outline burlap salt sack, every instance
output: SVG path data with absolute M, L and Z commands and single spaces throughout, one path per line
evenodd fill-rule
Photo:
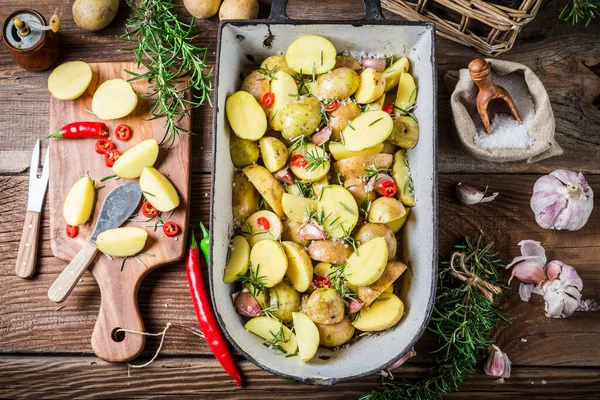
M 525 160 L 529 163 L 536 162 L 554 156 L 563 154 L 563 150 L 555 140 L 555 120 L 548 95 L 542 83 L 529 67 L 522 64 L 506 61 L 491 59 L 486 59 L 495 75 L 503 75 L 513 73 L 519 74 L 523 77 L 531 95 L 535 108 L 535 115 L 529 129 L 529 133 L 534 139 L 533 145 L 529 149 L 511 148 L 483 149 L 476 145 L 474 140 L 478 130 L 482 130 L 483 125 L 475 104 L 478 88 L 472 80 L 467 69 L 462 69 L 458 71 L 448 71 L 444 78 L 446 86 L 451 94 L 451 105 L 455 127 L 461 142 L 472 154 L 481 159 L 497 162 L 507 162 Z

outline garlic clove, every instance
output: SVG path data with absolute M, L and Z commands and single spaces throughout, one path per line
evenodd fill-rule
M 490 354 L 488 358 L 484 367 L 484 371 L 487 375 L 495 377 L 505 378 L 509 378 L 511 373 L 511 363 L 506 353 L 502 352 L 496 345 L 492 345 L 490 350 Z
M 348 314 L 353 314 L 361 310 L 364 304 L 364 301 L 354 299 L 349 302 L 347 313 L 348 311 Z
M 396 369 L 402 365 L 409 359 L 417 355 L 417 353 L 414 349 L 414 347 L 403 356 L 397 361 L 388 368 L 388 370 L 392 371 Z
M 320 146 L 329 140 L 332 134 L 332 130 L 331 126 L 327 125 L 324 127 L 312 136 L 311 140 L 316 146 Z
M 462 203 L 468 205 L 472 205 L 477 204 L 483 202 L 488 202 L 492 201 L 497 197 L 499 193 L 495 192 L 490 195 L 485 196 L 487 192 L 487 188 L 483 191 L 479 190 L 472 186 L 461 182 L 459 182 L 455 188 L 455 193 L 458 200 Z
M 361 64 L 365 69 L 368 68 L 372 68 L 379 72 L 383 72 L 385 70 L 386 66 L 387 63 L 385 58 L 369 58 L 363 57 L 361 60 Z
M 302 240 L 313 240 L 324 239 L 324 232 L 322 227 L 318 225 L 313 223 L 304 224 L 299 228 L 298 235 Z
M 511 279 L 515 277 L 524 283 L 529 284 L 541 284 L 545 279 L 545 274 L 543 268 L 534 260 L 527 260 L 520 263 L 513 268 L 512 271 L 511 277 L 508 282 L 510 285 Z
M 242 315 L 250 317 L 255 317 L 264 314 L 258 302 L 250 292 L 244 290 L 233 295 L 235 296 L 234 304 L 237 312 Z
M 541 244 L 542 243 L 537 241 L 531 240 L 523 240 L 518 243 L 519 244 L 522 256 L 537 256 L 541 258 L 542 262 L 542 267 L 546 264 L 547 260 L 545 250 Z
M 548 278 L 548 280 L 552 281 L 558 279 L 562 270 L 562 266 L 558 263 L 554 261 L 552 261 L 546 265 L 546 274 Z

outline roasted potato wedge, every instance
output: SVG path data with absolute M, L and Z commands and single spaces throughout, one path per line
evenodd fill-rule
M 379 279 L 370 285 L 361 287 L 358 288 L 358 297 L 364 303 L 363 307 L 367 308 L 377 298 L 389 288 L 392 287 L 393 283 L 402 275 L 407 268 L 406 264 L 398 261 L 389 261 Z

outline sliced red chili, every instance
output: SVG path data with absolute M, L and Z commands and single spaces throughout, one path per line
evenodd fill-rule
M 169 221 L 163 224 L 163 232 L 166 236 L 171 237 L 176 236 L 179 232 L 180 230 L 177 224 L 173 222 Z
M 68 224 L 66 226 L 66 234 L 69 238 L 73 238 L 77 236 L 78 232 L 78 226 L 72 226 Z
M 105 165 L 110 168 L 113 167 L 113 166 L 116 161 L 121 155 L 119 151 L 115 149 L 111 149 L 104 154 L 105 161 Z
M 314 278 L 313 282 L 313 286 L 316 288 L 329 288 L 331 287 L 331 283 L 330 279 L 326 276 L 318 276 Z
M 292 156 L 290 160 L 291 165 L 296 166 L 294 167 L 302 168 L 306 167 L 308 165 L 308 161 L 305 160 L 303 155 L 301 154 L 297 154 L 293 156 Z
M 131 129 L 128 125 L 124 124 L 119 124 L 115 130 L 115 135 L 118 140 L 125 141 L 129 140 L 131 137 Z
M 115 148 L 114 144 L 111 140 L 107 139 L 98 139 L 95 144 L 95 152 L 102 155 L 106 153 L 106 152 Z
M 387 104 L 382 107 L 382 111 L 383 111 L 389 114 L 392 114 L 394 110 L 394 105 L 392 104 Z
M 338 108 L 339 104 L 337 100 L 335 100 L 330 103 L 329 104 L 326 109 L 327 112 L 332 112 L 336 110 Z
M 256 222 L 258 227 L 263 230 L 267 230 L 270 228 L 270 224 L 269 220 L 265 217 L 259 217 Z
M 396 194 L 397 190 L 397 185 L 393 182 L 391 182 L 387 181 L 389 182 L 384 182 L 381 186 L 381 192 L 384 197 L 389 198 L 393 197 Z
M 268 92 L 264 94 L 261 100 L 262 104 L 267 107 L 272 105 L 274 101 L 274 93 L 272 92 Z
M 155 218 L 159 213 L 159 211 L 149 202 L 144 202 L 141 209 L 142 214 L 147 218 Z

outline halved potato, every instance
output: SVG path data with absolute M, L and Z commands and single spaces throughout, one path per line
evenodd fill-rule
M 290 219 L 300 223 L 306 223 L 310 217 L 317 209 L 318 202 L 312 199 L 296 196 L 284 192 L 282 199 L 282 205 L 285 215 Z
M 271 91 L 274 95 L 274 99 L 269 116 L 269 122 L 272 128 L 277 131 L 281 131 L 283 127 L 279 118 L 277 118 L 277 114 L 289 103 L 295 100 L 298 93 L 297 85 L 291 75 L 283 71 L 279 71 L 275 73 L 271 82 Z
M 173 184 L 163 175 L 159 171 L 152 167 L 145 167 L 142 171 L 139 182 L 142 192 L 153 206 L 160 211 L 167 212 L 177 208 L 180 202 L 179 196 Z
M 60 100 L 73 100 L 78 98 L 86 91 L 92 80 L 92 74 L 91 67 L 86 63 L 82 61 L 73 61 L 63 63 L 54 69 L 48 78 L 48 89 L 52 96 Z
M 298 312 L 292 313 L 294 329 L 297 334 L 297 339 L 300 358 L 302 362 L 308 362 L 314 357 L 318 349 L 320 341 L 319 332 L 314 322 L 304 313 Z
M 314 71 L 315 74 L 322 74 L 333 69 L 336 63 L 336 59 L 337 51 L 331 42 L 323 37 L 316 35 L 303 35 L 293 41 L 287 49 L 285 55 L 288 66 L 298 73 L 309 75 Z
M 274 310 L 273 312 L 274 316 L 283 322 L 288 323 L 292 322 L 292 313 L 299 311 L 300 305 L 300 295 L 293 287 L 284 280 L 269 290 L 270 300 L 270 307 Z
M 234 172 L 232 190 L 232 205 L 233 217 L 236 222 L 240 223 L 244 221 L 253 213 L 257 210 L 259 199 L 259 193 L 248 179 L 244 173 L 237 171 L 239 172 Z
M 359 76 L 359 86 L 354 95 L 355 100 L 360 104 L 367 104 L 374 101 L 384 94 L 385 86 L 385 79 L 381 73 L 372 68 L 365 68 Z
M 245 275 L 248 270 L 250 258 L 250 246 L 245 238 L 240 235 L 238 235 L 233 238 L 230 246 L 229 255 L 226 266 L 223 279 L 224 283 L 232 283 L 238 280 L 238 275 Z
M 404 304 L 398 297 L 393 294 L 387 293 L 382 293 L 369 308 L 362 309 L 358 317 L 351 323 L 355 328 L 363 332 L 382 331 L 392 327 L 401 320 L 404 312 Z
M 411 105 L 416 101 L 417 95 L 417 90 L 415 82 L 413 76 L 407 72 L 405 72 L 400 75 L 395 103 L 395 107 L 401 111 L 404 110 L 408 110 Z
M 343 345 L 353 337 L 355 330 L 354 326 L 350 322 L 349 318 L 345 317 L 342 321 L 336 324 L 316 324 L 320 337 L 320 345 L 327 347 L 335 347 Z
M 286 276 L 294 287 L 299 292 L 305 292 L 309 287 L 312 281 L 313 271 L 313 267 L 310 259 L 308 255 L 300 245 L 296 243 L 288 241 L 282 242 L 288 261 L 288 267 L 286 272 Z
M 368 215 L 368 221 L 376 223 L 385 224 L 402 218 L 406 213 L 405 207 L 403 205 L 399 200 L 392 198 L 380 197 L 371 203 Z
M 283 229 L 281 220 L 279 218 L 275 213 L 267 210 L 261 210 L 252 214 L 246 219 L 242 228 L 242 235 L 244 235 L 250 244 L 250 246 L 254 246 L 259 241 L 268 239 L 279 240 Z
M 386 169 L 392 167 L 393 156 L 390 154 L 379 153 L 381 154 L 370 154 L 355 156 L 337 161 L 334 165 L 336 172 L 344 179 L 351 177 L 361 177 L 369 175 L 369 169 Z
M 253 270 L 260 276 L 264 276 L 263 282 L 265 283 L 265 287 L 270 288 L 278 284 L 284 278 L 288 265 L 287 257 L 283 248 L 276 240 L 266 239 L 258 242 L 252 247 L 250 255 L 250 260 Z
M 283 55 L 274 55 L 267 58 L 262 62 L 260 68 L 271 71 L 275 72 L 281 71 L 286 72 L 292 76 L 297 73 L 289 67 L 286 61 L 286 57 L 282 54 Z
M 238 91 L 227 98 L 225 107 L 226 115 L 232 130 L 240 138 L 254 141 L 259 139 L 265 134 L 267 127 L 267 122 L 265 113 L 261 106 L 256 100 L 253 95 L 245 91 Z
M 262 137 L 259 141 L 260 151 L 265 167 L 271 172 L 275 172 L 282 168 L 286 164 L 288 157 L 288 151 L 284 143 L 273 137 Z
M 351 254 L 347 261 L 347 265 L 344 271 L 344 275 L 348 283 L 357 286 L 367 286 L 377 281 L 382 274 L 387 264 L 388 256 L 388 251 L 385 239 L 381 237 L 376 237 L 359 246 L 356 251 Z
M 121 118 L 126 116 L 133 112 L 138 102 L 138 97 L 129 83 L 122 79 L 113 79 L 103 82 L 96 90 L 92 99 L 92 110 L 95 115 L 102 120 L 111 120 Z
M 96 241 L 96 245 L 101 252 L 110 256 L 119 257 L 127 257 L 132 256 L 138 253 L 144 248 L 148 234 L 144 229 L 132 227 L 121 227 L 104 231 L 99 234 Z
M 412 208 L 406 207 L 405 206 L 406 213 L 404 216 L 396 220 L 386 223 L 386 227 L 387 225 L 395 234 L 399 232 L 400 230 L 405 224 L 410 213 L 411 209 Z
M 234 134 L 230 135 L 230 154 L 232 161 L 237 168 L 243 168 L 249 165 L 256 163 L 260 154 L 258 143 L 255 141 L 241 138 Z
M 268 341 L 273 341 L 274 337 L 282 339 L 276 343 L 284 351 L 288 354 L 295 354 L 298 348 L 296 336 L 294 333 L 281 322 L 276 319 L 270 318 L 266 316 L 261 316 L 250 319 L 244 326 L 245 329 L 255 334 Z
M 74 183 L 66 196 L 63 205 L 63 216 L 67 224 L 73 226 L 77 226 L 85 223 L 90 219 L 93 209 L 95 198 L 95 189 L 92 181 L 89 176 L 85 176 Z
M 414 188 L 409 165 L 405 150 L 399 149 L 394 156 L 394 163 L 392 169 L 392 176 L 397 186 L 397 191 L 396 195 L 405 206 L 411 207 L 415 205 Z
M 387 92 L 396 86 L 398 83 L 402 74 L 403 73 L 408 72 L 410 66 L 409 61 L 406 57 L 403 57 L 398 60 L 394 62 L 391 66 L 385 69 L 382 74 L 385 79 L 385 87 L 384 91 Z
M 113 172 L 119 177 L 132 179 L 140 177 L 142 172 L 145 167 L 152 167 L 156 161 L 159 151 L 159 147 L 157 141 L 154 139 L 150 139 L 140 142 L 123 153 L 115 162 L 113 166 Z
M 396 254 L 397 246 L 397 241 L 394 234 L 390 228 L 383 224 L 367 223 L 362 225 L 356 233 L 355 232 L 354 238 L 361 243 L 365 243 L 367 242 L 375 237 L 383 237 L 386 242 L 388 250 L 388 260 L 393 260 Z
M 345 304 L 341 296 L 337 290 L 332 288 L 318 288 L 309 297 L 307 305 L 307 314 L 313 322 L 321 324 L 335 324 L 341 321 L 344 317 Z
M 246 167 L 242 170 L 248 179 L 262 196 L 271 208 L 280 218 L 284 216 L 283 207 L 282 209 L 281 201 L 284 191 L 283 187 L 279 181 L 273 177 L 269 171 L 265 167 L 258 165 L 253 165 Z
M 338 185 L 330 185 L 324 188 L 318 201 L 317 211 L 323 216 L 323 227 L 326 234 L 333 238 L 341 238 L 346 236 L 353 230 L 357 223 L 359 214 L 358 207 L 351 193 L 343 187 Z
M 393 283 L 398 279 L 407 268 L 407 267 L 404 263 L 397 261 L 389 261 L 384 271 L 378 280 L 370 285 L 358 288 L 358 296 L 360 300 L 364 302 L 363 308 L 368 307 L 371 303 L 389 288 L 392 288 L 391 293 L 393 293 Z
M 302 155 L 306 165 L 300 166 L 291 161 L 290 168 L 293 174 L 300 179 L 306 181 L 318 181 L 325 177 L 329 171 L 330 167 L 329 157 L 324 149 L 311 143 L 306 144 L 297 148 L 290 153 L 290 160 L 295 156 Z
M 393 127 L 393 123 L 391 115 L 381 110 L 374 110 L 365 112 L 353 120 L 346 127 L 341 133 L 344 146 L 347 150 L 358 151 L 375 146 L 382 143 L 388 138 L 392 131 Z
M 403 148 L 408 149 L 414 148 L 418 142 L 419 136 L 419 126 L 417 121 L 410 116 L 398 116 L 393 118 L 394 127 L 388 139 L 392 143 Z
M 384 146 L 383 143 L 358 151 L 352 151 L 347 149 L 342 143 L 338 142 L 330 142 L 329 146 L 329 150 L 335 160 L 340 160 L 360 155 L 364 155 L 375 154 L 381 153 Z

